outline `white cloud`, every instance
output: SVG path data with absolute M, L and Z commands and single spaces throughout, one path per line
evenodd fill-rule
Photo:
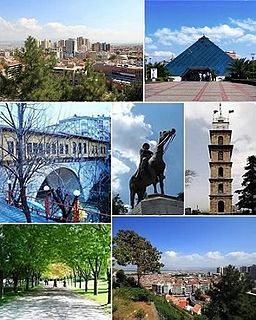
M 119 193 L 122 187 L 120 181 L 119 176 L 126 173 L 130 171 L 130 168 L 126 165 L 120 160 L 115 156 L 112 156 L 112 168 L 111 172 L 112 182 L 112 189 L 114 193 Z
M 206 256 L 211 259 L 215 260 L 219 260 L 222 259 L 221 253 L 218 251 L 211 251 L 207 253 Z
M 124 42 L 124 38 L 126 42 L 142 42 L 142 31 L 140 30 L 140 26 L 138 26 L 139 30 L 127 30 L 129 29 L 119 30 L 94 28 L 84 25 L 68 25 L 55 21 L 49 22 L 46 24 L 42 25 L 34 18 L 29 18 L 23 17 L 14 22 L 11 22 L 1 17 L 0 18 L 0 41 L 13 41 L 24 40 L 30 35 L 39 39 L 58 39 L 62 38 L 66 39 L 70 37 L 76 37 L 81 35 L 88 38 L 93 41 Z
M 256 31 L 256 20 L 250 19 L 252 18 L 242 19 L 244 20 L 234 19 L 230 18 L 231 23 L 232 23 L 245 30 L 252 31 Z
M 167 251 L 166 254 L 167 256 L 173 259 L 175 259 L 177 257 L 177 253 L 174 251 Z
M 155 51 L 151 53 L 151 56 L 154 57 L 168 58 L 168 60 L 175 57 L 176 56 L 175 53 L 174 53 L 170 51 Z
M 204 35 L 210 38 L 213 42 L 217 42 L 224 39 L 228 39 L 233 40 L 241 37 L 244 35 L 244 31 L 238 27 L 231 27 L 226 24 L 222 24 L 222 25 L 211 27 L 206 26 L 202 27 L 191 27 L 183 26 L 178 30 L 172 30 L 166 27 L 155 30 L 154 37 L 163 45 L 170 45 L 175 44 L 184 45 L 188 45 L 194 42 Z
M 143 115 L 135 115 L 132 109 L 136 106 L 132 103 L 113 103 L 112 122 L 112 142 L 113 156 L 114 160 L 112 164 L 112 173 L 113 189 L 115 192 L 119 192 L 121 187 L 120 180 L 123 174 L 129 172 L 130 166 L 137 167 L 139 160 L 139 148 L 144 142 L 148 142 L 151 146 L 151 148 L 156 145 L 156 141 L 149 140 L 149 137 L 152 133 L 151 125 L 145 122 L 145 119 Z
M 146 36 L 145 39 L 145 44 L 152 44 L 153 42 L 152 38 Z
M 162 260 L 165 265 L 165 269 L 174 269 L 185 268 L 192 267 L 190 268 L 201 267 L 199 268 L 207 267 L 211 267 L 213 268 L 219 266 L 225 266 L 230 264 L 238 266 L 245 265 L 249 265 L 255 263 L 256 252 L 234 252 L 222 253 L 218 251 L 211 251 L 200 254 L 198 253 L 185 254 L 177 252 L 173 250 L 163 252 Z
M 248 45 L 249 47 L 253 42 L 253 44 L 256 43 L 256 35 L 251 34 L 247 34 L 242 37 L 238 39 L 237 38 L 237 42 L 244 43 Z

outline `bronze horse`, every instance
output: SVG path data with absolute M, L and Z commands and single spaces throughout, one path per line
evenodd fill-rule
M 159 182 L 160 186 L 161 194 L 164 194 L 164 172 L 166 165 L 163 160 L 164 148 L 165 145 L 170 139 L 173 140 L 175 136 L 176 131 L 173 127 L 173 130 L 160 132 L 159 140 L 156 147 L 156 151 L 153 154 L 148 161 L 148 164 L 146 172 L 140 172 L 140 168 L 138 168 L 139 172 L 137 171 L 131 178 L 129 182 L 131 208 L 134 208 L 134 201 L 136 193 L 138 198 L 137 204 L 142 201 L 145 197 L 146 191 L 147 186 L 153 185 L 154 189 L 154 193 L 157 193 L 157 183 Z

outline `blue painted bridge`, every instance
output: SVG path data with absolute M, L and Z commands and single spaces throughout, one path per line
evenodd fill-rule
M 9 205 L 2 199 L 0 199 L 0 223 L 27 223 L 25 215 L 22 210 L 19 209 L 13 206 Z M 46 220 L 46 218 L 31 212 L 31 216 L 32 222 L 37 223 L 49 223 L 54 222 L 50 220 Z

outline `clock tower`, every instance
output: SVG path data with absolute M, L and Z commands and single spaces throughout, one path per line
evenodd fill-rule
M 212 125 L 212 129 L 210 129 L 210 143 L 208 146 L 210 159 L 209 163 L 210 169 L 210 176 L 209 180 L 210 184 L 210 214 L 232 214 L 232 173 L 231 175 L 232 163 L 231 159 L 232 157 L 233 146 L 231 143 L 232 130 L 229 129 L 229 117 L 227 118 L 223 117 L 222 112 L 221 105 L 220 103 L 219 110 L 214 110 Z M 234 111 L 230 109 L 229 114 Z

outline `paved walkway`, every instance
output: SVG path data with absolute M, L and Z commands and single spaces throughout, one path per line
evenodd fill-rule
M 112 315 L 105 315 L 102 309 L 96 302 L 83 298 L 64 288 L 45 288 L 45 289 L 18 299 L 0 307 L 0 320 L 26 320 L 30 319 L 37 320 L 60 320 L 78 320 L 82 319 L 99 320 L 110 320 Z
M 146 84 L 145 100 L 148 101 L 256 101 L 256 86 L 249 85 L 237 83 L 226 82 L 222 81 L 218 82 L 195 82 L 183 81 L 181 82 L 173 82 L 151 83 Z

